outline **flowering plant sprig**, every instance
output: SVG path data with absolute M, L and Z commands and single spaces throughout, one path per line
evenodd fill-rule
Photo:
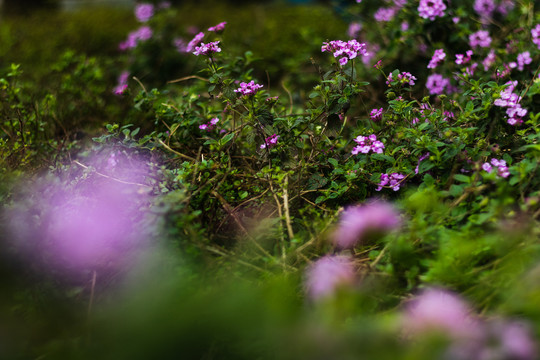
M 351 152 L 354 156 L 360 153 L 364 154 L 368 154 L 370 151 L 378 154 L 382 154 L 385 147 L 381 141 L 377 140 L 377 136 L 374 134 L 367 136 L 357 136 L 354 140 L 358 145 L 354 147 L 354 148 Z
M 321 48 L 321 52 L 331 52 L 335 58 L 339 58 L 339 63 L 342 67 L 347 64 L 349 60 L 354 60 L 358 55 L 367 56 L 368 54 L 365 43 L 360 43 L 356 40 L 353 39 L 346 42 L 341 40 L 335 40 L 328 42 L 324 42 Z

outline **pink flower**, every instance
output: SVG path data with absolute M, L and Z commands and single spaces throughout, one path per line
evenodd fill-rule
M 221 52 L 221 47 L 220 49 L 218 45 L 220 41 L 215 41 L 217 42 L 211 42 L 207 44 L 206 44 L 202 42 L 201 41 L 200 46 L 195 47 L 195 52 L 194 50 L 193 54 L 198 56 L 201 55 L 205 55 L 210 56 L 214 53 Z
M 391 173 L 390 175 L 386 174 L 381 174 L 380 181 L 376 190 L 376 191 L 380 191 L 386 186 L 390 187 L 393 191 L 398 191 L 400 188 L 401 184 L 405 178 L 405 175 L 398 173 Z
M 203 32 L 199 32 L 199 33 L 195 35 L 193 39 L 188 43 L 186 48 L 186 52 L 192 52 L 195 47 L 195 46 L 199 45 L 204 37 L 204 33 Z
M 146 22 L 153 17 L 154 13 L 154 6 L 151 4 L 145 3 L 141 3 L 143 4 L 138 4 L 135 8 L 135 15 L 138 21 L 143 23 Z
M 381 141 L 378 141 L 376 135 L 372 134 L 367 137 L 363 136 L 359 136 L 353 140 L 358 144 L 355 148 L 354 147 L 351 153 L 354 155 L 356 155 L 360 153 L 367 154 L 371 151 L 379 154 L 383 153 L 384 145 Z
M 401 220 L 400 215 L 397 211 L 391 204 L 380 201 L 372 201 L 360 206 L 352 206 L 345 209 L 340 217 L 337 229 L 333 234 L 333 241 L 335 246 L 342 249 L 352 248 L 358 244 L 364 242 L 371 236 L 386 233 L 398 228 L 401 224 Z
M 378 121 L 382 119 L 383 109 L 384 108 L 380 108 L 378 109 L 372 109 L 370 113 L 370 118 L 374 121 Z
M 490 47 L 492 39 L 491 38 L 488 31 L 482 30 L 480 30 L 470 35 L 469 36 L 469 43 L 472 48 L 481 47 Z
M 471 311 L 468 306 L 463 300 L 453 293 L 444 290 L 433 288 L 425 290 L 419 295 L 409 302 L 406 306 L 403 322 L 404 331 L 409 335 L 426 335 L 435 332 L 443 333 L 453 339 L 466 338 L 477 338 L 480 334 L 480 326 L 476 319 L 471 316 Z
M 280 136 L 275 134 L 273 134 L 265 139 L 265 143 L 260 145 L 260 149 L 264 149 L 268 147 L 269 149 L 275 146 Z
M 445 60 L 446 55 L 443 49 L 439 49 L 435 50 L 434 54 L 427 67 L 427 68 L 432 69 L 436 68 L 440 61 L 441 62 Z
M 335 294 L 338 289 L 342 287 L 349 287 L 355 284 L 356 274 L 353 258 L 346 256 L 336 256 L 328 255 L 319 259 L 310 265 L 307 270 L 307 274 L 305 283 L 309 297 L 314 300 L 318 300 L 330 297 Z
M 335 58 L 339 58 L 338 60 L 341 66 L 346 64 L 349 60 L 355 59 L 359 55 L 367 56 L 366 43 L 360 43 L 355 40 L 350 40 L 347 42 L 340 40 L 334 40 L 327 43 L 325 41 L 321 49 L 322 52 L 328 51 L 332 53 Z
M 241 81 L 240 86 L 238 89 L 234 90 L 234 92 L 242 94 L 244 96 L 250 96 L 256 94 L 260 88 L 261 89 L 264 85 L 256 84 L 253 80 L 248 83 L 242 82 Z
M 441 75 L 439 74 L 433 74 L 428 77 L 426 84 L 426 87 L 430 93 L 430 94 L 434 95 L 435 94 L 441 94 L 443 93 L 445 88 L 449 86 L 449 80 Z
M 220 22 L 220 23 L 212 27 L 208 28 L 208 31 L 215 32 L 223 32 L 227 23 L 228 22 Z
M 420 17 L 433 21 L 436 17 L 440 17 L 444 16 L 444 11 L 446 7 L 442 0 L 420 0 L 420 5 L 419 3 L 418 9 Z

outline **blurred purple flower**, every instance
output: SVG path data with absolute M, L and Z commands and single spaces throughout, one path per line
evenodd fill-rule
M 154 7 L 152 4 L 146 3 L 142 3 L 135 6 L 135 15 L 138 21 L 143 23 L 146 22 L 153 17 L 154 13 Z
M 401 220 L 399 212 L 390 204 L 382 201 L 374 201 L 358 206 L 352 206 L 345 209 L 340 217 L 336 231 L 333 234 L 333 241 L 335 246 L 342 249 L 351 248 L 364 241 L 369 237 L 378 234 L 383 234 L 395 229 L 401 225 Z
M 441 333 L 453 339 L 466 338 L 478 338 L 481 334 L 481 330 L 480 323 L 471 315 L 471 311 L 466 302 L 455 294 L 445 290 L 434 288 L 430 288 L 425 290 L 406 305 L 403 321 L 403 329 L 407 335 L 425 335 L 435 332 Z
M 352 257 L 341 255 L 328 255 L 319 259 L 310 265 L 307 270 L 305 285 L 306 285 L 308 296 L 314 300 L 331 297 L 341 287 L 345 287 L 354 285 L 356 276 L 356 271 Z

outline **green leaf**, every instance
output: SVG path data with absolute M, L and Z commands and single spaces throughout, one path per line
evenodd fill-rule
M 328 161 L 331 165 L 335 168 L 339 166 L 339 164 L 337 160 L 333 158 L 329 158 Z
M 230 133 L 226 135 L 221 139 L 221 142 L 220 140 L 221 145 L 225 145 L 227 143 L 231 140 L 232 140 L 235 134 L 234 133 Z
M 470 178 L 468 176 L 461 174 L 455 174 L 454 177 L 455 180 L 466 183 L 470 183 Z

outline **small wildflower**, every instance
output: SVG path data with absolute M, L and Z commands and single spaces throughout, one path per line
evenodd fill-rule
M 215 41 L 217 42 L 211 42 L 207 44 L 202 43 L 201 41 L 200 46 L 195 47 L 195 52 L 194 50 L 193 54 L 198 56 L 202 54 L 203 55 L 211 56 L 213 53 L 221 52 L 221 48 L 217 47 L 220 41 Z
M 538 24 L 532 29 L 531 30 L 532 42 L 536 45 L 540 51 L 540 24 Z
M 193 39 L 188 43 L 186 47 L 185 52 L 192 52 L 195 48 L 195 47 L 201 43 L 203 38 L 204 38 L 204 34 L 203 32 L 199 32 L 199 33 L 195 35 Z
M 378 22 L 388 22 L 392 20 L 395 16 L 398 9 L 394 7 L 387 8 L 381 7 L 374 14 L 374 19 Z
M 474 48 L 479 47 L 490 47 L 492 40 L 490 36 L 489 37 L 489 32 L 484 30 L 480 30 L 470 35 L 469 36 L 469 43 L 470 47 Z
M 494 2 L 492 1 L 494 0 L 475 0 L 473 7 L 474 10 L 482 17 L 488 18 L 492 17 L 492 15 L 496 7 Z
M 273 134 L 265 139 L 265 143 L 260 145 L 261 150 L 262 149 L 269 148 L 269 149 L 275 146 L 280 136 L 276 134 Z
M 446 6 L 442 0 L 420 0 L 420 3 L 418 7 L 418 10 L 420 17 L 433 21 L 436 17 L 440 17 L 444 16 L 444 10 L 446 10 Z
M 443 49 L 439 49 L 435 50 L 434 54 L 427 67 L 427 68 L 432 69 L 436 68 L 438 64 L 444 60 L 446 56 L 446 55 Z
M 240 83 L 240 87 L 233 92 L 240 93 L 244 96 L 249 96 L 253 95 L 258 92 L 258 90 L 262 88 L 263 86 L 264 85 L 256 84 L 253 80 L 248 83 L 242 82 Z
M 345 65 L 348 61 L 353 59 L 360 55 L 367 56 L 366 45 L 365 43 L 360 43 L 355 40 L 350 40 L 347 42 L 340 40 L 334 40 L 327 43 L 325 41 L 321 49 L 322 52 L 328 51 L 332 53 L 335 58 L 339 58 L 338 60 L 341 66 Z
M 355 284 L 356 272 L 353 259 L 351 257 L 342 255 L 328 255 L 319 259 L 310 265 L 307 270 L 306 283 L 307 293 L 312 300 L 318 300 L 330 297 L 335 294 L 337 290 L 342 287 L 349 287 Z
M 376 190 L 377 191 L 381 191 L 385 185 L 393 189 L 391 190 L 397 191 L 401 188 L 400 187 L 402 181 L 405 177 L 405 175 L 398 173 L 391 173 L 390 175 L 386 174 L 381 174 L 380 181 Z
M 380 108 L 378 109 L 372 109 L 370 113 L 370 118 L 374 121 L 378 121 L 382 119 L 383 109 L 384 108 Z
M 138 21 L 143 23 L 146 22 L 152 18 L 154 14 L 154 6 L 151 4 L 145 3 L 141 3 L 143 4 L 138 4 L 135 8 L 135 15 Z
M 482 169 L 490 174 L 494 167 L 497 168 L 497 175 L 504 178 L 508 177 L 510 174 L 505 160 L 501 160 L 493 158 L 489 161 L 491 162 L 486 162 L 482 165 Z
M 373 201 L 360 206 L 352 206 L 345 209 L 340 216 L 337 228 L 333 234 L 333 241 L 335 246 L 341 249 L 351 248 L 366 241 L 370 237 L 374 235 L 383 234 L 398 228 L 401 224 L 401 220 L 400 215 L 394 207 L 389 203 L 378 201 Z
M 468 50 L 465 55 L 461 54 L 457 54 L 455 55 L 456 57 L 455 63 L 459 65 L 466 64 L 471 61 L 471 58 L 473 54 L 473 52 L 472 50 Z
M 441 94 L 444 92 L 445 88 L 449 86 L 449 80 L 441 75 L 439 74 L 433 74 L 428 77 L 426 84 L 426 87 L 430 93 L 431 95 Z
M 220 22 L 220 23 L 216 25 L 209 28 L 208 27 L 208 31 L 215 32 L 219 33 L 224 31 L 225 27 L 225 25 L 228 23 L 226 22 Z
M 375 153 L 382 154 L 385 147 L 383 143 L 377 139 L 376 135 L 372 134 L 367 137 L 365 136 L 359 136 L 353 140 L 359 145 L 356 145 L 351 152 L 354 156 L 360 153 L 367 154 L 371 151 Z
M 362 29 L 362 24 L 357 22 L 353 22 L 349 25 L 348 30 L 348 36 L 351 38 L 357 38 L 359 34 Z

